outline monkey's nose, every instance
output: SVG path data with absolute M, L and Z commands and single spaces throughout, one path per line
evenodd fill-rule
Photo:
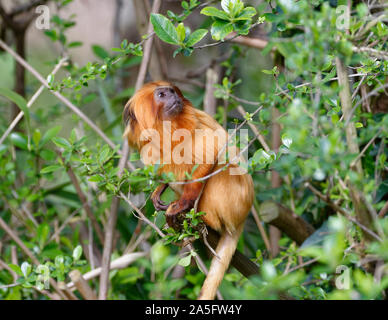
M 167 98 L 176 96 L 175 95 L 175 91 L 171 88 L 165 87 L 167 88 L 159 88 L 158 93 L 158 97 L 163 98 Z

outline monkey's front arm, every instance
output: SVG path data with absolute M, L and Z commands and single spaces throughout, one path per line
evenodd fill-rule
M 156 210 L 161 211 L 161 210 L 165 211 L 166 221 L 170 227 L 174 228 L 179 229 L 179 218 L 182 214 L 187 212 L 191 210 L 194 206 L 196 200 L 200 194 L 203 186 L 203 182 L 194 182 L 185 184 L 183 188 L 183 193 L 179 199 L 169 204 L 164 203 L 160 198 L 163 192 L 164 192 L 168 185 L 166 184 L 159 185 L 152 195 L 151 198 L 152 201 Z M 210 172 L 212 166 L 205 165 L 198 168 L 193 175 L 191 179 L 195 180 L 202 177 L 206 175 Z

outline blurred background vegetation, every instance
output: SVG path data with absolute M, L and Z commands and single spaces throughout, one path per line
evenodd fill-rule
M 219 290 L 218 299 L 386 299 L 388 283 L 388 204 L 387 154 L 388 94 L 388 6 L 385 1 L 225 0 L 221 1 L 129 0 L 45 0 L 16 1 L 2 0 L 0 6 L 0 299 L 196 299 L 205 276 L 196 265 L 202 261 L 208 266 L 212 256 L 200 240 L 188 249 L 176 245 L 178 240 L 199 234 L 188 226 L 180 235 L 166 229 L 163 212 L 155 212 L 149 196 L 161 179 L 153 167 L 144 167 L 135 151 L 131 150 L 127 162 L 123 134 L 122 112 L 125 104 L 142 82 L 164 79 L 178 85 L 194 106 L 210 113 L 227 129 L 242 123 L 249 131 L 248 169 L 255 182 L 255 202 L 238 246 L 239 251 L 256 263 L 260 271 L 248 279 L 233 268 L 229 269 Z M 193 214 L 188 218 L 193 222 L 198 218 Z

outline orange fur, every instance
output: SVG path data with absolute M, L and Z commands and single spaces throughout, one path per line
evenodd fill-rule
M 166 155 L 171 159 L 172 163 L 163 165 L 159 169 L 159 173 L 172 172 L 178 182 L 187 180 L 186 173 L 192 173 L 194 166 L 198 165 L 192 175 L 192 179 L 198 179 L 224 166 L 224 164 L 218 164 L 214 165 L 205 163 L 206 157 L 212 157 L 216 163 L 219 150 L 227 141 L 227 136 L 219 137 L 218 144 L 202 143 L 196 139 L 181 147 L 192 148 L 192 164 L 174 162 L 174 158 L 170 152 L 163 154 L 163 137 L 172 136 L 181 129 L 187 129 L 194 138 L 196 129 L 206 129 L 210 132 L 225 132 L 223 128 L 209 115 L 202 111 L 195 109 L 189 101 L 185 99 L 178 88 L 165 81 L 159 81 L 147 84 L 133 96 L 126 106 L 124 113 L 130 118 L 124 134 L 127 138 L 130 145 L 138 149 L 143 147 L 150 141 L 140 141 L 141 131 L 147 129 L 154 129 L 160 134 L 160 140 L 161 156 L 159 160 L 162 165 Z M 248 174 L 236 175 L 230 175 L 230 169 L 236 168 L 237 164 L 231 164 L 228 169 L 209 178 L 206 183 L 197 209 L 205 212 L 203 219 L 206 224 L 221 234 L 221 238 L 216 251 L 221 259 L 213 258 L 210 270 L 201 292 L 201 298 L 208 299 L 213 299 L 220 283 L 233 255 L 246 218 L 252 205 L 254 193 L 252 177 Z M 183 110 L 171 119 L 171 128 L 164 128 L 162 124 L 163 116 L 163 105 L 155 102 L 154 92 L 158 87 L 172 87 L 183 101 Z M 170 215 L 174 215 L 181 210 L 191 209 L 202 190 L 202 181 L 183 185 L 170 185 L 180 195 L 180 199 L 170 204 L 166 212 L 166 218 Z M 182 140 L 176 141 L 171 139 L 171 150 L 180 145 Z M 159 197 L 163 189 L 158 188 L 152 197 Z

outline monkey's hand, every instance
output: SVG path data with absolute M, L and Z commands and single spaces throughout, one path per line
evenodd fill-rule
M 181 224 L 184 218 L 183 214 L 187 212 L 193 208 L 194 206 L 195 200 L 194 200 L 182 198 L 178 200 L 173 202 L 172 202 L 165 213 L 166 221 L 170 227 L 175 228 L 173 229 L 178 230 L 181 228 Z
M 151 197 L 151 199 L 156 210 L 159 211 L 166 211 L 169 206 L 169 204 L 164 203 L 160 198 L 163 192 L 164 192 L 168 185 L 166 184 L 161 184 L 156 188 Z

